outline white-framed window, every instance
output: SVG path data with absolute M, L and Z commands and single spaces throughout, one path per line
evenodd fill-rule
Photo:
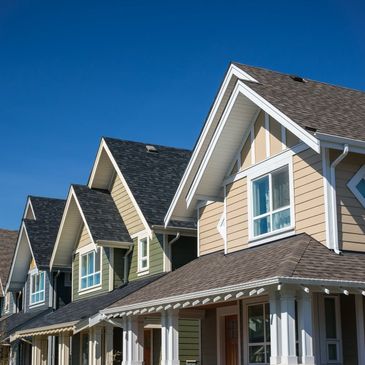
M 250 203 L 249 212 L 250 217 L 249 234 L 250 240 L 254 240 L 268 236 L 272 234 L 277 234 L 294 228 L 294 215 L 292 171 L 290 163 L 286 163 L 281 166 L 271 171 L 249 179 L 249 199 Z
M 149 268 L 149 241 L 148 237 L 138 238 L 138 271 L 141 272 L 147 271 Z
M 350 180 L 347 185 L 350 190 L 355 196 L 357 199 L 362 205 L 365 209 L 365 165 L 363 165 L 358 171 Z
M 33 305 L 44 302 L 45 298 L 45 272 L 43 271 L 36 271 L 31 273 L 30 278 L 30 305 Z
M 99 247 L 96 251 L 94 250 L 84 254 L 80 255 L 80 290 L 88 289 L 99 286 L 101 282 L 101 248 Z

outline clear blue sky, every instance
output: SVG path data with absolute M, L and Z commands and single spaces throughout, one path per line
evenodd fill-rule
M 65 197 L 70 183 L 86 183 L 101 135 L 190 148 L 194 143 L 229 62 L 235 61 L 301 75 L 310 78 L 365 90 L 365 2 L 348 0 L 338 1 L 208 1 L 130 1 L 118 0 L 98 1 L 0 0 L 0 125 L 1 143 L 0 166 L 0 227 L 18 228 L 27 194 Z

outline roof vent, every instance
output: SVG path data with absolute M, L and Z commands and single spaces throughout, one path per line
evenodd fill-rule
M 305 126 L 305 128 L 307 131 L 315 133 L 317 130 L 318 129 L 309 126 Z
M 305 79 L 299 76 L 295 75 L 292 75 L 290 76 L 294 81 L 304 83 L 307 81 Z
M 158 151 L 155 146 L 151 145 L 146 145 L 146 148 L 147 152 L 152 153 L 158 153 Z

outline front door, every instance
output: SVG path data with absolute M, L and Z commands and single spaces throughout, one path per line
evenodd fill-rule
M 238 322 L 237 315 L 229 315 L 224 317 L 225 321 L 225 364 L 228 365 L 238 365 Z

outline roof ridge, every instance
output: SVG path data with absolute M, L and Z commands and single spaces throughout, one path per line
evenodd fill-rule
M 37 199 L 52 200 L 57 201 L 55 200 L 61 201 L 65 201 L 66 199 L 61 198 L 57 198 L 42 196 L 32 195 L 28 195 L 29 198 Z
M 295 271 L 302 259 L 308 248 L 308 247 L 313 239 L 311 236 L 305 233 L 301 233 L 306 236 L 307 236 L 308 240 L 308 241 L 305 246 L 305 247 L 302 248 L 302 251 L 299 258 L 294 266 L 294 267 L 290 276 L 292 277 L 293 276 Z

